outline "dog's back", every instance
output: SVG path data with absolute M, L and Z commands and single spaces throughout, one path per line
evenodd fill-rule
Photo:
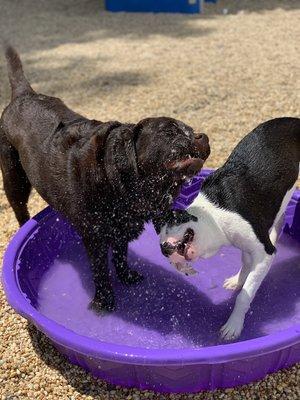
M 237 145 L 224 165 L 205 180 L 202 190 L 211 202 L 226 210 L 237 212 L 246 220 L 250 222 L 257 236 L 266 247 L 271 254 L 275 250 L 269 238 L 269 231 L 272 226 L 287 192 L 294 186 L 299 174 L 300 152 L 300 118 L 278 118 L 261 124 L 251 132 Z
M 83 127 L 88 131 L 92 122 L 69 109 L 60 99 L 36 93 L 30 85 L 24 74 L 21 61 L 17 53 L 12 47 L 8 46 L 5 52 L 11 89 L 11 100 L 1 116 L 0 139 L 0 163 L 4 179 L 4 187 L 10 203 L 14 205 L 14 209 L 20 209 L 20 215 L 16 212 L 18 220 L 22 225 L 28 218 L 28 213 L 25 207 L 30 191 L 32 185 L 46 201 L 59 210 L 63 208 L 70 208 L 75 183 L 69 178 L 73 176 L 67 172 L 70 168 L 74 168 L 72 161 L 76 155 L 76 151 L 72 151 L 71 147 L 68 148 L 69 156 L 63 154 L 64 145 L 63 141 L 70 142 L 71 135 L 74 144 L 74 138 L 72 122 L 81 122 Z M 69 127 L 65 129 L 61 129 L 65 124 Z M 62 199 L 61 193 L 66 194 Z M 18 206 L 18 202 L 25 204 Z

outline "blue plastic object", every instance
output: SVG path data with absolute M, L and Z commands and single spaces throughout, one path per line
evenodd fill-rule
M 109 11 L 118 12 L 122 11 L 133 12 L 154 12 L 187 13 L 197 13 L 201 12 L 201 0 L 106 0 L 106 9 Z

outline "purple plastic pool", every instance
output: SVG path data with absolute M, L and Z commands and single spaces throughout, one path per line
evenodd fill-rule
M 113 281 L 117 302 L 117 312 L 100 317 L 88 309 L 89 302 L 93 295 L 93 287 L 88 260 L 79 237 L 63 219 L 49 208 L 43 211 L 21 228 L 9 245 L 4 258 L 3 281 L 8 301 L 16 311 L 35 324 L 71 362 L 114 384 L 164 392 L 194 392 L 202 390 L 237 386 L 262 378 L 267 374 L 300 361 L 300 191 L 297 190 L 287 210 L 285 232 L 281 237 L 276 258 L 270 273 L 259 290 L 245 321 L 245 328 L 239 341 L 225 345 L 219 341 L 219 329 L 229 316 L 235 297 L 234 293 L 226 291 L 222 286 L 224 279 L 237 271 L 240 265 L 240 253 L 235 249 L 229 247 L 213 258 L 196 263 L 199 275 L 187 277 L 175 271 L 161 254 L 157 237 L 152 226 L 148 225 L 139 240 L 130 244 L 129 261 L 133 268 L 142 272 L 146 278 L 140 285 L 128 288 L 121 285 L 116 279 L 112 268 Z M 184 188 L 176 207 L 185 207 L 195 197 L 203 178 L 210 171 L 205 171 Z

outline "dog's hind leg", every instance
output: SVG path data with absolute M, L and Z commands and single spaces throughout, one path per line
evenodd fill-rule
M 223 286 L 225 289 L 232 290 L 236 290 L 241 289 L 245 282 L 251 270 L 252 261 L 251 256 L 250 254 L 244 251 L 242 253 L 242 267 L 237 274 L 225 280 Z
M 270 233 L 270 239 L 274 246 L 275 246 L 278 238 L 282 230 L 282 229 L 284 222 L 284 213 L 277 218 L 276 219 Z
M 4 191 L 18 221 L 20 226 L 24 224 L 30 217 L 27 206 L 28 201 L 31 190 L 31 185 L 21 164 L 17 150 L 8 142 L 3 131 L 0 131 L 0 165 L 2 170 Z
M 286 208 L 291 199 L 293 194 L 296 187 L 296 183 L 286 194 L 283 200 L 279 211 L 276 217 L 272 229 L 271 227 L 270 235 L 270 239 L 274 246 L 275 246 L 278 238 L 282 230 L 284 222 L 284 216 Z

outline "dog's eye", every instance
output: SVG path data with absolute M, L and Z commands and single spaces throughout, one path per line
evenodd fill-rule
M 188 228 L 185 233 L 183 238 L 184 240 L 184 242 L 192 241 L 194 236 L 194 232 L 193 229 L 189 228 Z
M 167 242 L 165 242 L 160 245 L 162 253 L 164 256 L 168 257 L 173 254 L 176 250 L 176 246 L 173 245 Z

